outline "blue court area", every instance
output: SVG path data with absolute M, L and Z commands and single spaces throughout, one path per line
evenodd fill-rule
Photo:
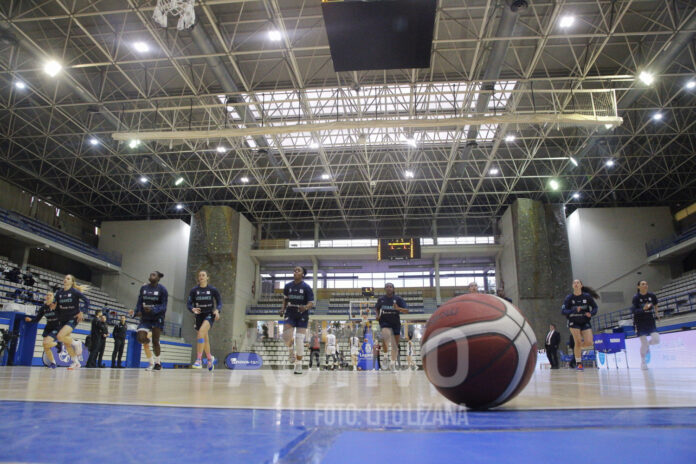
M 696 408 L 613 409 L 469 412 L 457 409 L 360 411 L 352 410 L 278 410 L 126 406 L 64 403 L 1 401 L 0 462 L 232 462 L 255 463 L 284 462 L 352 462 L 498 462 L 535 463 L 556 461 L 565 463 L 616 462 L 693 462 L 696 449 Z

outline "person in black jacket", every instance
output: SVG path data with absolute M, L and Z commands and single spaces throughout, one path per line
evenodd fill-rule
M 546 337 L 545 346 L 547 357 L 551 366 L 551 369 L 559 369 L 558 345 L 559 346 L 561 337 L 554 324 L 550 324 L 549 331 Z
M 14 267 L 9 271 L 5 273 L 6 279 L 13 283 L 20 283 L 20 271 L 18 267 Z
M 122 356 L 126 338 L 127 328 L 125 321 L 125 316 L 121 314 L 120 321 L 114 327 L 112 331 L 112 336 L 114 340 L 114 349 L 113 347 L 111 366 L 113 368 L 122 368 Z
M 100 340 L 102 339 L 100 326 L 102 313 L 101 310 L 97 310 L 95 315 L 91 322 L 90 338 L 89 351 L 89 357 L 87 362 L 86 367 L 90 368 L 97 367 L 96 362 L 100 345 Z
M 103 363 L 103 357 L 105 350 L 106 340 L 109 335 L 106 315 L 102 314 L 100 318 L 99 331 L 100 329 L 100 344 L 98 348 L 98 353 L 97 366 L 101 368 L 105 367 Z
M 43 340 L 43 349 L 50 362 L 49 367 L 55 369 L 56 367 L 56 363 L 51 348 L 57 346 L 57 336 L 60 326 L 55 309 L 55 305 L 53 301 L 53 294 L 49 292 L 46 294 L 45 301 L 34 317 L 25 317 L 26 322 L 37 323 L 42 317 L 46 317 L 46 322 L 44 330 L 42 334 Z

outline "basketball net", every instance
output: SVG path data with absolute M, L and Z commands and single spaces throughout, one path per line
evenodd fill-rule
M 167 27 L 167 15 L 179 16 L 177 27 L 178 30 L 182 30 L 190 28 L 195 22 L 195 17 L 194 6 L 195 0 L 157 0 L 157 2 L 152 17 L 155 22 L 162 27 Z

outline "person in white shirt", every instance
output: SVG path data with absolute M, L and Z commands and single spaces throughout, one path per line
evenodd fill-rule
M 326 364 L 328 369 L 334 370 L 336 363 L 336 337 L 331 331 L 327 334 L 326 347 Z M 331 362 L 329 362 L 329 358 L 331 358 Z
M 413 343 L 411 339 L 409 339 L 407 343 L 407 358 L 408 368 L 416 370 L 416 365 L 413 357 L 414 353 L 414 348 Z
M 353 371 L 357 371 L 357 365 L 359 350 L 360 349 L 359 338 L 354 335 L 350 339 L 350 348 L 351 362 L 353 369 Z

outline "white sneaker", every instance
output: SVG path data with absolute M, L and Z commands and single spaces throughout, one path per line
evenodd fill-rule
M 353 371 L 357 371 L 357 367 L 355 366 L 353 366 Z
M 72 344 L 72 346 L 76 354 L 77 358 L 79 361 L 83 361 L 82 351 L 82 342 L 80 341 L 74 340 Z
M 648 368 L 647 363 L 643 360 L 641 363 L 641 369 L 644 370 L 648 370 Z
M 390 370 L 393 372 L 397 371 L 396 370 L 396 362 L 392 361 L 391 363 L 390 361 Z
M 148 360 L 149 364 L 146 368 L 145 370 L 147 371 L 151 371 L 154 369 L 155 365 L 154 359 L 153 358 L 149 358 Z
M 214 370 L 215 366 L 214 367 L 215 358 L 213 355 L 209 361 L 208 359 L 208 369 L 211 373 Z
M 302 374 L 302 365 L 300 362 L 296 362 L 294 366 L 294 374 Z
M 70 370 L 76 370 L 81 368 L 81 364 L 79 360 L 78 359 L 74 359 L 68 368 Z
M 200 369 L 202 368 L 201 361 L 197 360 L 191 365 L 192 370 L 193 369 Z

